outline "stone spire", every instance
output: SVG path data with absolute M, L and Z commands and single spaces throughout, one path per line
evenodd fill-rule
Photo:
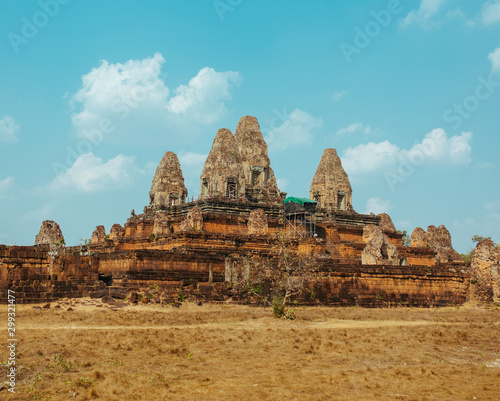
M 377 265 L 389 264 L 398 265 L 402 262 L 396 246 L 392 244 L 384 233 L 382 227 L 375 225 L 369 224 L 363 227 L 363 240 L 365 246 L 362 252 L 362 264 Z
M 261 132 L 259 124 L 256 117 L 250 116 L 245 116 L 240 119 L 235 132 L 235 138 L 239 151 L 245 176 L 245 185 L 246 193 L 249 198 L 262 199 L 277 198 L 280 194 L 273 171 L 270 165 L 270 160 L 268 156 L 268 148 Z
M 377 215 L 377 217 L 380 217 L 380 226 L 384 232 L 395 233 L 397 231 L 390 217 L 387 213 L 382 213 Z
M 443 224 L 436 228 L 433 224 L 427 227 L 427 233 L 426 233 L 429 245 L 437 253 L 435 258 L 436 262 L 445 263 L 463 263 L 463 259 L 457 251 L 453 249 L 451 239 L 451 235 L 447 229 Z
M 174 205 L 184 204 L 188 193 L 185 186 L 180 164 L 177 155 L 171 151 L 167 151 L 164 155 L 157 169 L 152 182 L 150 193 L 150 202 L 149 207 L 153 208 L 162 209 Z
M 496 246 L 490 238 L 485 238 L 476 245 L 471 265 L 472 277 L 476 282 L 475 289 L 476 294 L 480 299 L 491 302 L 491 301 L 500 302 L 500 245 Z
M 65 243 L 64 237 L 60 228 L 58 224 L 54 221 L 50 220 L 47 220 L 42 223 L 39 233 L 36 237 L 35 241 L 35 245 L 41 245 L 50 244 L 48 245 L 60 244 L 64 245 Z
M 329 148 L 324 150 L 322 157 L 312 181 L 310 189 L 310 198 L 318 201 L 318 207 L 330 210 L 352 210 L 352 189 L 347 175 L 343 168 L 340 160 L 335 149 Z
M 245 176 L 243 171 L 241 157 L 234 137 L 229 129 L 219 129 L 213 143 L 212 148 L 205 162 L 201 176 L 201 197 L 203 198 L 223 196 L 233 198 L 240 198 L 244 196 L 245 192 Z
M 429 243 L 426 232 L 420 227 L 416 227 L 412 233 L 411 236 L 411 247 L 416 247 L 425 248 L 429 247 Z

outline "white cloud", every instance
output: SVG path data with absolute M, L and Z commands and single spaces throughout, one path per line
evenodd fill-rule
M 51 219 L 55 210 L 55 205 L 47 203 L 41 207 L 28 212 L 21 217 L 21 221 L 32 221 L 41 222 L 45 220 Z
M 279 191 L 286 191 L 288 186 L 290 183 L 290 179 L 286 177 L 282 177 L 284 178 L 278 178 L 276 179 L 278 188 L 281 190 Z
M 485 3 L 482 9 L 481 15 L 481 19 L 484 25 L 491 25 L 500 22 L 500 0 L 495 0 L 493 1 L 489 1 Z
M 113 64 L 103 59 L 99 66 L 82 76 L 82 87 L 71 98 L 70 102 L 73 108 L 72 122 L 80 137 L 89 138 L 89 132 L 100 131 L 101 136 L 108 137 L 119 134 L 121 139 L 127 135 L 135 139 L 139 131 L 143 140 L 149 135 L 156 135 L 170 128 L 185 124 L 202 126 L 211 124 L 227 115 L 226 101 L 231 100 L 231 89 L 240 82 L 239 72 L 219 72 L 207 67 L 201 69 L 195 77 L 191 79 L 188 85 L 181 85 L 174 91 L 175 95 L 170 98 L 171 92 L 162 76 L 162 68 L 165 60 L 159 52 L 152 57 Z
M 489 162 L 480 162 L 482 163 L 477 163 L 474 165 L 478 168 L 483 169 L 491 169 L 497 166 L 493 163 Z
M 14 178 L 12 177 L 8 177 L 5 179 L 0 181 L 0 198 L 5 196 L 7 195 L 9 190 L 12 186 L 14 182 Z
M 343 91 L 334 92 L 331 97 L 332 100 L 336 102 L 341 100 L 342 99 L 346 96 L 347 96 L 348 92 L 345 90 L 341 90 Z
M 397 220 L 399 221 L 395 221 L 394 224 L 397 229 L 403 229 L 410 230 L 412 227 L 412 225 L 410 221 L 408 220 Z M 408 233 L 411 234 L 411 233 L 412 232 Z
M 179 86 L 175 92 L 176 94 L 168 103 L 167 109 L 175 115 L 182 115 L 189 114 L 190 118 L 203 125 L 209 125 L 215 122 L 227 114 L 227 109 L 224 102 L 231 99 L 231 95 L 230 91 L 234 85 L 240 84 L 240 76 L 238 72 L 229 71 L 227 72 L 217 72 L 211 68 L 205 67 L 193 78 L 192 78 L 187 86 L 183 85 Z
M 367 200 L 365 214 L 375 213 L 373 214 L 388 213 L 393 207 L 393 206 L 390 201 L 384 200 L 379 197 L 373 197 Z
M 157 101 L 156 102 L 164 100 L 168 96 L 169 91 L 159 76 L 161 72 L 162 65 L 165 61 L 161 54 L 157 53 L 152 58 L 148 58 L 141 60 L 130 60 L 123 64 L 119 63 L 111 64 L 105 60 L 102 60 L 100 66 L 91 70 L 88 74 L 82 76 L 82 88 L 73 96 L 72 101 L 82 103 L 86 106 L 99 108 L 106 107 L 115 99 L 129 100 L 131 102 L 139 102 L 147 100 Z
M 430 26 L 432 20 L 438 13 L 441 7 L 447 0 L 421 0 L 418 10 L 414 10 L 410 11 L 406 17 L 401 20 L 401 26 L 405 27 L 409 26 L 413 24 L 418 24 L 426 28 Z
M 368 135 L 371 134 L 378 134 L 378 130 L 376 130 L 372 129 L 370 125 L 366 126 L 361 123 L 357 122 L 357 123 L 350 124 L 349 126 L 338 130 L 336 134 L 337 136 L 341 136 L 348 135 L 356 133 L 363 133 Z
M 393 163 L 397 156 L 401 151 L 397 146 L 392 144 L 388 141 L 382 141 L 384 142 L 376 143 L 370 142 L 366 144 L 361 144 L 353 148 L 350 147 L 343 152 L 342 158 L 342 163 L 348 174 L 376 171 Z
M 500 201 L 492 201 L 494 202 L 490 202 L 483 205 L 484 209 L 488 211 L 494 211 L 499 210 L 500 212 Z
M 449 11 L 445 16 L 451 19 L 457 18 L 461 19 L 465 17 L 465 14 L 461 9 L 459 6 L 459 8 Z
M 402 149 L 386 140 L 379 143 L 370 142 L 366 144 L 362 144 L 355 147 L 346 149 L 343 153 L 342 158 L 342 163 L 348 174 L 357 174 L 376 173 L 383 169 L 390 169 L 404 161 L 416 166 L 421 164 L 442 163 L 456 165 L 465 165 L 471 162 L 471 150 L 470 142 L 472 138 L 472 133 L 466 131 L 460 135 L 449 137 L 443 129 L 438 128 L 425 135 L 422 141 L 416 144 L 409 149 Z
M 492 70 L 495 74 L 495 72 L 500 72 L 500 47 L 498 47 L 492 52 L 488 55 L 488 58 L 491 62 L 492 66 Z
M 184 153 L 179 154 L 179 161 L 183 169 L 186 165 L 189 168 L 200 168 L 199 172 L 201 176 L 201 169 L 203 166 L 208 156 L 207 154 L 202 154 L 194 152 L 189 151 Z
M 454 228 L 459 229 L 463 229 L 467 227 L 467 226 L 471 226 L 476 224 L 476 221 L 472 218 L 468 218 L 464 220 L 460 220 L 456 219 L 452 222 Z
M 358 131 L 363 127 L 362 123 L 353 123 L 346 127 L 338 130 L 336 134 L 337 136 L 341 136 L 354 133 Z
M 20 128 L 19 124 L 16 122 L 14 118 L 8 115 L 4 115 L 0 120 L 0 142 L 16 142 L 19 140 L 17 134 Z
M 93 192 L 106 189 L 111 189 L 129 184 L 132 180 L 132 176 L 139 171 L 135 164 L 135 156 L 129 156 L 119 155 L 105 163 L 91 152 L 78 157 L 73 165 L 54 179 L 51 184 L 51 189 L 62 190 L 74 190 L 82 192 Z
M 282 125 L 268 132 L 268 135 L 265 139 L 271 150 L 283 150 L 287 148 L 308 144 L 312 140 L 314 132 L 322 126 L 322 120 L 314 117 L 308 113 L 296 108 L 288 117 L 286 121 L 284 121 Z

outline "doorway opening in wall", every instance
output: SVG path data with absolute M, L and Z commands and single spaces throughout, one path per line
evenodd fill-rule
M 105 283 L 106 286 L 112 286 L 113 280 L 112 275 L 99 274 L 99 280 Z
M 339 192 L 337 196 L 337 208 L 341 210 L 346 210 L 346 194 L 342 192 Z
M 226 196 L 230 198 L 235 199 L 237 198 L 237 186 L 236 179 L 234 178 L 229 178 L 227 179 L 226 192 Z
M 253 167 L 251 173 L 251 184 L 252 186 L 261 184 L 260 183 L 260 177 L 263 170 L 263 168 L 261 167 Z
M 203 178 L 202 181 L 202 196 L 205 197 L 208 195 L 208 180 L 207 178 Z
M 169 196 L 169 204 L 170 206 L 174 206 L 174 205 L 178 204 L 178 200 L 179 196 L 177 193 L 170 193 Z

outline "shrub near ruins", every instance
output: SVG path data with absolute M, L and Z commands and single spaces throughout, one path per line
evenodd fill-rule
M 270 257 L 242 257 L 238 264 L 238 269 L 241 273 L 237 279 L 238 289 L 260 297 L 273 307 L 273 313 L 275 317 L 293 319 L 294 315 L 293 311 L 286 308 L 292 298 L 300 295 L 309 290 L 308 283 L 312 281 L 315 270 L 314 265 L 314 260 L 310 255 L 297 253 L 293 248 L 293 240 L 287 237 L 284 233 L 279 232 L 271 237 L 270 246 Z M 260 295 L 263 287 L 268 289 L 267 296 Z

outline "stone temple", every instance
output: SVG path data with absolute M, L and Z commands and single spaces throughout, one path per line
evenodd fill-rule
M 342 166 L 341 161 L 337 154 L 336 150 L 330 148 L 324 150 L 323 154 L 311 184 L 310 191 L 310 198 L 318 202 L 318 207 L 326 209 L 329 211 L 336 210 L 352 211 L 352 190 L 350 182 L 347 175 Z
M 223 196 L 232 199 L 242 198 L 245 194 L 246 182 L 241 159 L 237 145 L 233 135 L 229 129 L 220 129 L 215 138 L 212 147 L 204 165 L 201 176 L 201 198 L 206 199 L 212 197 Z
M 389 302 L 402 305 L 433 306 L 464 303 L 467 298 L 470 282 L 468 269 L 451 245 L 451 237 L 444 226 L 414 230 L 411 246 L 402 246 L 402 235 L 397 232 L 389 216 L 385 213 L 378 216 L 359 214 L 353 208 L 353 191 L 347 174 L 335 149 L 325 149 L 320 160 L 310 162 L 318 165 L 309 189 L 309 198 L 288 197 L 278 187 L 268 154 L 268 149 L 255 116 L 243 116 L 233 132 L 225 128 L 218 130 L 200 175 L 200 197 L 189 202 L 180 163 L 175 153 L 167 150 L 156 171 L 143 213 L 132 213 L 124 224 L 114 224 L 107 235 L 105 226 L 98 226 L 87 243 L 77 246 L 64 246 L 59 226 L 54 222 L 45 222 L 34 246 L 25 247 L 0 245 L 0 300 L 6 302 L 6 288 L 15 289 L 18 302 L 42 302 L 68 296 L 76 297 L 121 291 L 131 292 L 154 284 L 173 296 L 161 302 L 170 303 L 180 293 L 198 300 L 251 302 L 241 298 L 233 289 L 235 272 L 242 257 L 255 256 L 273 259 L 273 235 L 278 232 L 288 237 L 293 252 L 297 255 L 311 255 L 315 264 L 314 273 L 308 284 L 315 297 L 305 296 L 295 301 L 305 304 L 377 306 Z
M 173 152 L 167 151 L 164 155 L 156 171 L 152 184 L 150 192 L 150 200 L 149 207 L 158 208 L 184 204 L 187 197 L 187 190 L 184 184 L 184 180 L 177 155 Z

